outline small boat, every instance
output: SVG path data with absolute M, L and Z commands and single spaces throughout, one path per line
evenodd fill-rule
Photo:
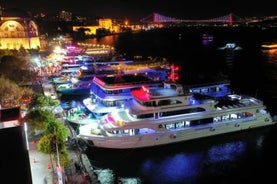
M 56 85 L 56 89 L 57 93 L 67 95 L 89 95 L 90 93 L 91 86 L 92 80 L 90 81 L 79 81 L 75 83 L 68 83 Z
M 230 42 L 225 45 L 225 46 L 217 48 L 220 50 L 233 51 L 243 50 L 242 49 L 242 47 L 238 46 L 236 43 Z
M 93 114 L 83 107 L 74 107 L 76 108 L 71 108 L 68 112 L 66 119 L 66 120 L 70 122 L 78 125 L 93 124 L 97 123 L 99 120 L 96 119 Z
M 59 76 L 52 78 L 52 80 L 55 85 L 62 84 L 70 83 L 72 81 L 70 79 L 72 78 L 68 75 L 62 75 L 60 76 Z
M 213 43 L 214 37 L 214 36 L 208 33 L 203 33 L 202 36 L 202 44 L 204 45 L 208 45 L 212 43 Z
M 208 33 L 203 33 L 202 36 L 203 41 L 204 40 L 208 40 L 212 41 L 214 38 L 214 36 Z
M 277 42 L 266 42 L 262 44 L 261 47 L 263 49 L 267 49 L 265 50 L 272 49 L 277 49 Z
M 234 132 L 239 132 L 262 127 L 270 126 L 276 123 L 268 111 L 262 101 L 254 97 L 236 94 L 229 94 L 219 97 L 210 96 L 190 93 L 185 92 L 180 84 L 174 83 L 165 83 L 164 87 L 148 89 L 144 87 L 132 91 L 133 100 L 127 102 L 128 104 L 123 108 L 117 109 L 103 116 L 97 125 L 86 125 L 79 127 L 79 132 L 78 137 L 84 140 L 90 146 L 101 148 L 114 149 L 133 149 L 160 146 L 170 144 L 229 133 Z

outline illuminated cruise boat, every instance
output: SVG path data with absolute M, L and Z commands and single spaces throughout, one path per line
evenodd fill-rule
M 131 91 L 138 88 L 142 86 L 152 87 L 156 87 L 161 86 L 164 79 L 158 78 L 160 73 L 156 73 L 157 71 L 152 70 L 148 70 L 140 73 L 132 73 L 124 74 L 96 76 L 93 78 L 93 82 L 91 86 L 91 97 L 84 99 L 83 103 L 96 117 L 100 117 L 112 111 L 113 109 L 122 108 L 125 102 L 132 99 Z M 160 76 L 165 77 L 166 71 Z M 151 74 L 151 77 L 147 76 Z M 153 72 L 153 74 L 149 73 Z
M 272 125 L 276 123 L 261 100 L 248 96 L 234 94 L 230 94 L 217 98 L 186 93 L 181 85 L 174 83 L 165 83 L 164 87 L 148 89 L 144 87 L 132 91 L 133 100 L 129 101 L 125 108 L 116 109 L 102 117 L 99 123 L 85 125 L 80 127 L 78 137 L 86 141 L 88 145 L 100 148 L 119 149 L 129 149 L 151 147 L 169 144 L 223 134 L 234 132 L 239 132 Z

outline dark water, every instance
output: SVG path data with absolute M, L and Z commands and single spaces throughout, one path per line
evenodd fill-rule
M 90 148 L 87 151 L 88 156 L 99 175 L 102 183 L 116 183 L 121 179 L 127 179 L 121 183 L 157 183 L 174 184 L 185 183 L 228 183 L 265 182 L 269 180 L 274 184 L 276 180 L 277 152 L 275 147 L 277 143 L 277 128 L 272 127 L 219 136 L 154 148 L 119 151 Z M 277 51 L 262 51 L 260 46 L 262 42 L 277 40 L 277 30 L 264 30 L 244 28 L 227 29 L 201 28 L 173 28 L 134 34 L 128 33 L 121 35 L 111 36 L 96 40 L 88 40 L 92 43 L 113 44 L 118 52 L 122 53 L 127 58 L 131 58 L 135 55 L 165 57 L 171 62 L 180 66 L 180 82 L 184 84 L 191 84 L 213 80 L 221 76 L 227 77 L 231 82 L 231 86 L 235 92 L 253 95 L 263 100 L 272 115 L 277 115 Z M 243 49 L 230 53 L 216 49 L 223 46 L 228 42 L 234 42 Z M 213 41 L 209 42 L 202 39 L 203 32 L 213 35 Z

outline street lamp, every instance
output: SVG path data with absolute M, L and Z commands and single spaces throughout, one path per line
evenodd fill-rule
M 62 168 L 60 164 L 59 152 L 58 147 L 58 145 L 57 132 L 55 127 L 56 139 L 56 143 L 55 141 L 56 147 L 57 161 L 57 168 L 58 182 L 59 184 L 63 184 L 63 175 Z
M 60 165 L 60 158 L 59 157 L 58 144 L 56 140 L 56 147 L 57 161 L 57 168 L 58 182 L 59 184 L 63 184 L 63 176 L 62 167 Z

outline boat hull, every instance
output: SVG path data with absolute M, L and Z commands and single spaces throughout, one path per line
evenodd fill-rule
M 235 132 L 239 132 L 269 126 L 274 124 L 275 122 L 265 119 L 271 117 L 260 117 L 260 118 L 236 121 L 232 121 L 224 123 L 216 124 L 216 123 L 198 126 L 186 128 L 176 131 L 164 131 L 156 132 L 152 134 L 145 134 L 121 136 L 116 137 L 100 136 L 95 135 L 91 136 L 84 135 L 80 134 L 79 137 L 86 141 L 88 145 L 101 148 L 122 149 L 127 149 L 142 148 L 158 146 L 170 144 L 192 140 L 197 139 L 213 136 L 225 134 Z

